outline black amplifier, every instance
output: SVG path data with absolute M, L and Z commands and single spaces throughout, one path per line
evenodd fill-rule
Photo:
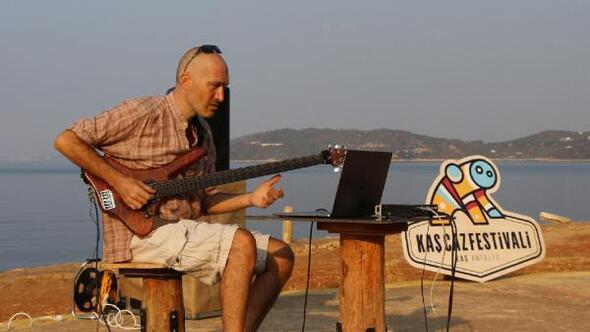
M 399 218 L 412 219 L 428 219 L 433 218 L 438 216 L 437 209 L 438 211 L 438 205 L 419 204 L 421 205 L 399 204 L 380 204 L 375 206 L 375 214 L 378 220 L 385 219 Z

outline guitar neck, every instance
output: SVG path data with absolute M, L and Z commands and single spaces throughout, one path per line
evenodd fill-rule
M 229 170 L 212 173 L 200 176 L 173 179 L 161 182 L 149 184 L 156 190 L 155 198 L 165 198 L 210 187 L 239 181 L 258 177 L 312 166 L 326 163 L 326 158 L 323 153 L 311 156 L 295 158 L 277 162 L 273 162 Z

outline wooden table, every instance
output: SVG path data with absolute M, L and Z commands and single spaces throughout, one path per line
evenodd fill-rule
M 340 325 L 343 332 L 354 331 L 386 331 L 385 310 L 385 235 L 397 233 L 407 230 L 407 224 L 402 220 L 380 222 L 364 219 L 332 219 L 328 221 L 318 221 L 317 229 L 340 234 L 340 250 L 341 272 L 339 292 L 339 311 Z
M 384 244 L 386 235 L 398 233 L 407 230 L 408 225 L 406 220 L 402 218 L 379 221 L 374 219 L 356 218 L 329 219 L 290 217 L 290 220 L 301 222 L 317 222 L 317 229 L 340 234 L 340 248 L 341 274 L 339 292 L 339 325 L 344 332 L 355 331 L 386 331 L 385 312 L 385 251 Z M 247 219 L 262 219 L 277 220 L 276 216 L 247 216 Z

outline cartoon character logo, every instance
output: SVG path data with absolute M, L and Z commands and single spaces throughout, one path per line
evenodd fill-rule
M 474 224 L 488 224 L 490 219 L 500 219 L 504 217 L 503 215 L 493 202 L 489 195 L 499 187 L 500 180 L 499 173 L 494 164 L 485 158 L 480 156 L 476 156 L 457 162 L 449 161 L 441 166 L 441 171 L 444 166 L 444 173 L 438 183 L 434 188 L 429 195 L 431 204 L 437 205 L 439 211 L 452 216 L 459 211 L 463 211 Z M 448 218 L 444 220 L 433 220 L 431 224 L 436 225 L 449 224 Z
M 443 213 L 453 218 L 433 218 L 410 224 L 402 237 L 404 255 L 409 264 L 417 268 L 453 275 L 470 280 L 485 282 L 532 264 L 541 261 L 546 254 L 541 229 L 533 218 L 503 209 L 492 195 L 500 188 L 500 173 L 493 161 L 483 156 L 477 155 L 463 158 L 459 160 L 447 160 L 441 164 L 438 174 L 429 189 L 425 202 L 437 206 L 439 214 Z

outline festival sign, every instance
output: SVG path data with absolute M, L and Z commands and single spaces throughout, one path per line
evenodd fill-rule
M 456 226 L 456 236 L 452 235 L 452 226 L 449 218 L 436 218 L 412 224 L 408 228 L 402 235 L 402 244 L 406 260 L 414 267 L 452 275 L 452 250 L 456 250 L 455 276 L 465 279 L 484 282 L 540 261 L 544 258 L 545 250 L 541 229 L 533 218 L 505 210 L 494 200 L 492 194 L 500 188 L 500 174 L 496 165 L 488 158 L 481 156 L 471 156 L 457 161 L 447 160 L 441 166 L 439 174 L 431 186 L 426 198 L 426 204 L 438 205 L 438 212 L 451 216 Z

